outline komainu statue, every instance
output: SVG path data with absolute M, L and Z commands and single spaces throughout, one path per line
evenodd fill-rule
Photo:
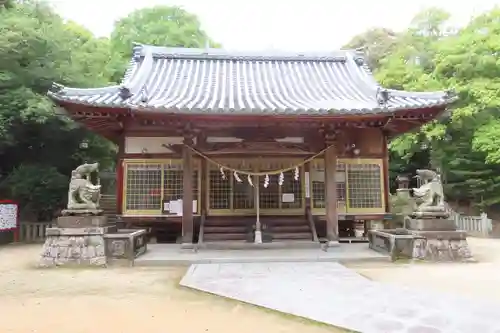
M 99 207 L 101 185 L 93 185 L 90 177 L 92 172 L 98 172 L 99 163 L 94 163 L 92 164 L 85 164 L 81 165 L 72 171 L 71 180 L 69 186 L 68 197 L 68 201 L 66 213 L 77 213 L 78 211 L 87 212 L 97 211 Z
M 442 183 L 439 175 L 435 171 L 423 169 L 416 170 L 417 176 L 422 180 L 422 185 L 418 188 L 413 188 L 413 193 L 417 203 L 417 212 L 438 212 L 445 211 L 445 207 L 443 189 Z

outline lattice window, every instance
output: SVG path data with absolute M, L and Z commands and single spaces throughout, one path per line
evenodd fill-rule
M 158 210 L 161 206 L 161 190 L 162 168 L 162 164 L 128 164 L 126 168 L 127 172 L 126 203 L 126 210 Z
M 125 211 L 153 211 L 160 212 L 162 209 L 162 201 L 178 200 L 183 198 L 183 170 L 182 161 L 177 160 L 173 160 L 166 163 L 152 163 L 148 162 L 142 163 L 126 163 L 126 176 Z M 194 200 L 198 200 L 199 195 L 199 172 L 198 163 L 195 163 L 193 174 L 193 196 Z
M 163 200 L 168 201 L 183 199 L 183 165 L 179 163 L 175 163 L 171 164 L 163 164 Z M 198 200 L 198 171 L 196 167 L 193 171 L 193 200 Z
M 232 202 L 234 210 L 243 209 L 254 209 L 255 196 L 254 189 L 248 182 L 248 176 L 242 175 L 238 175 L 243 182 L 238 182 L 231 173 L 232 188 L 233 198 L 233 202 Z M 250 168 L 246 168 L 245 172 Z M 254 181 L 254 179 L 251 180 Z
M 231 183 L 230 183 L 232 175 L 229 175 L 226 171 L 226 179 L 223 179 L 219 170 L 209 170 L 209 209 L 230 209 Z
M 318 160 L 312 164 L 311 180 L 312 196 L 312 204 L 313 208 L 326 208 L 326 197 L 325 178 L 324 161 Z M 346 179 L 345 172 L 346 168 L 345 163 L 339 162 L 337 163 L 336 174 L 337 206 L 339 206 L 346 201 Z
M 350 164 L 348 168 L 348 186 L 349 208 L 381 208 L 382 206 L 381 166 L 377 164 Z
M 269 175 L 269 184 L 267 188 L 264 188 L 264 176 L 260 177 L 259 188 L 259 207 L 264 210 L 267 209 L 277 210 L 282 209 L 301 209 L 303 201 L 302 173 L 299 174 L 299 179 L 295 181 L 294 177 L 295 171 L 291 170 L 284 173 L 283 185 L 279 186 L 279 175 Z M 286 161 L 260 161 L 259 170 L 263 172 L 271 170 L 277 170 L 289 167 L 297 162 L 288 160 Z M 283 194 L 293 195 L 293 201 L 289 202 L 283 202 Z

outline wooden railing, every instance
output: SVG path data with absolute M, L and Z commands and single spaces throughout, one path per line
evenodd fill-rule
M 52 226 L 52 222 L 20 222 L 19 238 L 19 242 L 30 243 L 44 242 L 46 234 L 46 229 Z

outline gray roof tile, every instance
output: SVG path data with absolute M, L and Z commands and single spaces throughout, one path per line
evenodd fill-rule
M 375 80 L 357 52 L 353 51 L 342 51 L 334 53 L 314 53 L 294 54 L 283 52 L 261 53 L 237 52 L 215 49 L 170 48 L 141 45 L 134 47 L 134 53 L 121 85 L 94 89 L 78 89 L 59 86 L 48 94 L 54 99 L 87 105 L 130 108 L 138 110 L 154 110 L 172 113 L 206 113 L 309 115 L 385 113 L 391 113 L 397 110 L 441 106 L 449 103 L 455 98 L 445 92 L 409 92 L 383 89 Z

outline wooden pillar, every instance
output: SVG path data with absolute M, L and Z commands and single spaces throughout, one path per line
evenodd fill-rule
M 183 204 L 182 227 L 182 242 L 185 244 L 191 244 L 193 241 L 193 151 L 186 146 L 193 146 L 193 140 L 192 136 L 185 136 L 184 140 L 183 153 Z
M 123 133 L 120 136 L 118 147 L 118 152 L 116 164 L 116 182 L 115 186 L 116 188 L 116 213 L 120 215 L 122 214 L 125 207 L 123 207 L 124 200 L 124 182 L 126 181 L 124 171 L 124 163 L 123 158 L 125 150 L 125 137 Z
M 312 209 L 311 204 L 311 192 L 312 190 L 310 185 L 311 183 L 311 162 L 307 162 L 304 166 L 304 189 L 305 203 L 305 211 L 307 212 L 308 209 Z M 309 177 L 305 177 L 306 173 Z
M 389 156 L 388 145 L 387 134 L 383 132 L 383 170 L 382 174 L 384 178 L 383 198 L 384 198 L 385 206 L 385 211 L 386 213 L 390 212 L 390 208 L 389 195 L 390 191 L 389 172 Z
M 337 202 L 336 177 L 337 161 L 337 150 L 335 145 L 330 145 L 335 144 L 334 137 L 332 136 L 326 136 L 326 145 L 331 147 L 324 152 L 325 178 L 325 187 L 326 209 L 326 232 L 329 245 L 333 245 L 338 243 L 338 225 Z

